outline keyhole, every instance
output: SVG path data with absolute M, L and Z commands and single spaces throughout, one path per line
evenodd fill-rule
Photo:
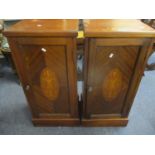
M 48 51 L 44 48 L 41 48 L 42 53 L 43 52 L 47 52 Z
M 109 58 L 112 58 L 114 55 L 112 52 L 109 56 Z

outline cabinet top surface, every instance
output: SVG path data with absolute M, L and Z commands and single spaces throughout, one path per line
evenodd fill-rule
M 155 37 L 155 30 L 149 26 L 145 24 L 139 20 L 133 19 L 97 19 L 91 20 L 88 19 L 84 20 L 84 29 L 85 37 Z
M 78 20 L 76 19 L 35 19 L 33 20 L 23 20 L 5 30 L 4 33 L 4 35 L 9 36 L 65 36 L 77 36 L 78 28 Z

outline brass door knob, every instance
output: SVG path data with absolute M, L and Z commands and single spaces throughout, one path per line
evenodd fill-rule
M 28 85 L 26 85 L 25 89 L 28 90 L 30 89 L 30 86 Z
M 88 88 L 88 92 L 92 92 L 93 88 L 94 87 L 90 86 Z

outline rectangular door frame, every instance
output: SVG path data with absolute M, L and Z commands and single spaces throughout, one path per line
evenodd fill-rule
M 76 62 L 76 38 L 68 37 L 64 38 L 58 37 L 54 38 L 46 37 L 17 37 L 19 38 L 13 37 L 9 37 L 8 39 L 11 49 L 13 49 L 12 53 L 19 77 L 22 83 L 23 89 L 28 101 L 32 114 L 32 120 L 34 125 L 72 125 L 77 125 L 80 123 L 79 118 L 78 110 L 77 91 L 77 85 Z M 60 115 L 56 117 L 46 118 L 39 118 L 37 113 L 35 112 L 35 108 L 33 105 L 33 98 L 32 93 L 31 91 L 27 92 L 25 88 L 26 88 L 27 83 L 28 79 L 26 74 L 24 72 L 25 68 L 23 63 L 20 58 L 19 52 L 18 45 L 62 45 L 66 46 L 67 60 L 67 67 L 69 79 L 68 81 L 69 83 L 69 97 L 71 114 L 70 116 L 66 115 L 65 117 Z
M 84 77 L 83 96 L 83 114 L 82 125 L 87 126 L 126 126 L 128 122 L 128 115 L 130 110 L 139 85 L 141 80 L 142 75 L 143 75 L 148 55 L 150 52 L 152 45 L 152 40 L 151 38 L 145 39 L 147 38 L 86 38 L 85 41 L 84 61 L 85 62 L 83 66 L 84 68 Z M 141 49 L 139 52 L 136 62 L 133 72 L 130 82 L 130 85 L 128 89 L 124 105 L 122 109 L 122 115 L 120 116 L 117 115 L 115 116 L 108 115 L 104 117 L 102 114 L 100 118 L 95 118 L 91 119 L 87 114 L 86 107 L 87 109 L 87 92 L 88 72 L 89 54 L 90 50 L 95 48 L 97 46 L 126 46 L 127 45 L 134 46 L 138 45 L 143 47 Z

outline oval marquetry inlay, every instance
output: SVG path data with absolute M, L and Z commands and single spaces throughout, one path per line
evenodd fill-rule
M 116 68 L 112 70 L 111 71 L 106 77 L 103 82 L 103 88 L 102 86 L 103 91 L 102 89 L 103 95 L 105 100 L 110 102 L 111 101 L 116 98 L 119 94 L 122 88 L 123 84 L 123 79 L 121 71 L 118 69 Z
M 55 100 L 58 96 L 59 92 L 59 86 L 57 78 L 55 72 L 54 72 L 51 70 L 47 68 L 46 68 L 42 70 L 40 77 L 40 83 L 42 91 L 44 95 L 45 96 L 49 99 L 51 100 Z

